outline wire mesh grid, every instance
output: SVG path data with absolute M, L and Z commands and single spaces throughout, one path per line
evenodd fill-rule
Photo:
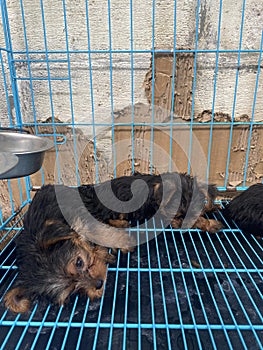
M 246 237 L 233 223 L 220 234 L 211 235 L 194 230 L 183 233 L 178 230 L 167 229 L 146 244 L 137 247 L 136 251 L 125 256 L 119 253 L 116 264 L 109 266 L 106 290 L 100 302 L 90 302 L 86 298 L 77 296 L 72 298 L 69 304 L 60 308 L 43 303 L 35 304 L 30 314 L 15 316 L 9 311 L 1 307 L 1 338 L 2 348 L 27 348 L 46 349 L 61 348 L 92 349 L 105 347 L 112 348 L 146 348 L 150 347 L 163 349 L 206 348 L 210 349 L 223 347 L 235 349 L 239 348 L 260 349 L 262 345 L 262 286 L 263 282 L 262 243 L 253 237 Z M 17 274 L 14 256 L 14 245 L 12 241 L 2 252 L 3 261 L 1 267 L 1 296 L 12 284 Z M 149 234 L 147 228 L 144 232 L 138 231 L 138 240 Z M 9 234 L 18 227 L 16 222 L 9 230 Z
M 50 127 L 46 135 L 53 137 L 55 149 L 55 179 L 63 183 L 62 163 L 59 159 L 59 146 L 66 142 L 66 137 L 57 131 L 59 126 L 71 127 L 73 136 L 74 172 L 75 186 L 80 184 L 77 128 L 82 126 L 93 140 L 95 182 L 100 181 L 100 169 L 97 157 L 101 134 L 110 129 L 110 144 L 112 152 L 112 174 L 117 177 L 117 151 L 115 147 L 116 125 L 131 127 L 131 171 L 136 169 L 135 148 L 136 127 L 148 126 L 150 130 L 149 170 L 153 172 L 155 131 L 158 126 L 167 126 L 169 138 L 169 161 L 165 170 L 173 170 L 173 130 L 182 124 L 169 113 L 165 121 L 160 122 L 156 117 L 153 103 L 149 121 L 137 121 L 134 104 L 138 98 L 138 77 L 147 71 L 149 57 L 154 72 L 158 54 L 170 54 L 173 59 L 171 74 L 171 96 L 175 96 L 176 58 L 179 53 L 193 53 L 193 77 L 191 89 L 191 113 L 184 123 L 189 129 L 186 172 L 191 171 L 194 152 L 193 129 L 201 124 L 196 120 L 198 108 L 206 104 L 200 98 L 201 80 L 199 72 L 203 64 L 207 71 L 213 66 L 207 90 L 211 119 L 205 124 L 208 129 L 208 143 L 206 154 L 205 178 L 210 179 L 215 138 L 215 124 L 230 127 L 226 142 L 225 175 L 219 186 L 222 191 L 228 187 L 234 129 L 238 125 L 248 128 L 242 177 L 238 189 L 245 189 L 248 184 L 254 128 L 262 125 L 260 118 L 260 99 L 262 48 L 263 44 L 262 23 L 253 17 L 255 28 L 253 46 L 248 39 L 250 32 L 245 29 L 251 9 L 250 2 L 238 1 L 237 24 L 232 26 L 234 40 L 225 43 L 225 26 L 224 17 L 229 10 L 224 0 L 213 3 L 214 25 L 208 26 L 203 14 L 209 12 L 209 6 L 198 0 L 192 4 L 193 22 L 189 23 L 191 40 L 180 49 L 182 12 L 180 5 L 175 1 L 168 2 L 146 1 L 145 8 L 136 1 L 127 1 L 122 7 L 118 1 L 109 0 L 101 5 L 95 1 L 85 1 L 77 6 L 64 0 L 55 5 L 49 1 L 41 0 L 33 6 L 26 1 L 8 2 L 0 0 L 3 30 L 0 51 L 3 118 L 1 124 L 12 127 L 33 127 L 37 135 L 44 124 L 37 118 L 50 117 L 44 125 Z M 137 234 L 138 243 L 153 232 L 155 238 L 135 247 L 135 251 L 126 255 L 119 252 L 116 263 L 109 266 L 105 293 L 100 301 L 91 302 L 86 297 L 74 296 L 66 306 L 59 307 L 41 302 L 34 304 L 30 313 L 14 315 L 3 307 L 3 297 L 16 280 L 15 238 L 22 230 L 24 212 L 31 200 L 30 193 L 34 182 L 30 176 L 14 182 L 7 181 L 9 215 L 5 214 L 3 205 L 0 210 L 1 236 L 0 277 L 1 281 L 0 306 L 0 349 L 131 349 L 203 349 L 263 349 L 263 328 L 262 303 L 263 283 L 262 240 L 243 234 L 234 222 L 227 222 L 219 211 L 212 216 L 225 224 L 225 229 L 213 235 L 193 229 L 184 231 L 163 227 L 163 232 L 157 235 L 156 228 L 132 228 Z M 124 89 L 131 107 L 130 120 L 116 122 L 115 113 L 120 87 Z M 247 83 L 249 119 L 236 119 L 237 110 L 243 110 L 239 100 Z M 225 121 L 214 121 L 218 106 L 230 108 L 229 119 Z M 202 28 L 216 28 L 206 33 L 214 37 L 212 46 L 207 45 Z M 151 81 L 151 100 L 155 101 L 156 87 L 154 74 Z M 229 103 L 219 102 L 222 89 L 224 94 L 233 96 Z M 46 184 L 47 178 L 43 168 L 38 185 Z M 169 38 L 169 49 L 158 48 L 166 39 L 166 33 Z M 222 74 L 227 68 L 231 69 L 231 79 Z M 175 100 L 171 98 L 170 113 L 175 110 Z M 242 72 L 243 65 L 249 65 L 248 75 Z M 163 15 L 166 26 L 160 25 L 159 20 Z M 63 123 L 56 118 L 64 113 Z M 221 80 L 230 84 L 222 88 Z M 161 11 L 162 6 L 169 8 L 166 12 Z M 115 38 L 123 35 L 121 43 Z M 79 42 L 75 37 L 84 37 Z M 77 18 L 71 15 L 75 11 Z

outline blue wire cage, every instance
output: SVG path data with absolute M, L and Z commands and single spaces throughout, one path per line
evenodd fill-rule
M 95 182 L 140 170 L 149 172 L 178 170 L 184 172 L 202 174 L 204 180 L 216 183 L 222 195 L 218 201 L 223 207 L 234 189 L 241 192 L 254 182 L 263 182 L 260 167 L 263 158 L 262 115 L 263 106 L 262 85 L 263 18 L 261 3 L 240 0 L 234 5 L 226 1 L 178 1 L 94 0 L 76 1 L 28 0 L 10 1 L 0 0 L 1 11 L 0 50 L 1 127 L 24 129 L 52 139 L 55 147 L 46 156 L 44 166 L 37 174 L 17 179 L 1 181 L 0 235 L 0 349 L 7 349 L 233 349 L 263 349 L 263 248 L 262 239 L 245 235 L 234 222 L 227 222 L 220 212 L 213 214 L 214 218 L 223 222 L 226 228 L 214 235 L 196 229 L 178 230 L 163 227 L 133 228 L 139 243 L 134 252 L 124 255 L 119 251 L 116 263 L 109 266 L 105 293 L 100 301 L 91 302 L 86 298 L 76 295 L 64 307 L 35 303 L 29 313 L 14 315 L 3 306 L 3 298 L 17 277 L 15 254 L 15 238 L 23 230 L 23 218 L 36 188 L 47 183 L 63 183 L 74 186 L 84 182 Z

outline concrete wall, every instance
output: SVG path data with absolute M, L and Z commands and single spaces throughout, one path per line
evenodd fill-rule
M 17 54 L 14 58 L 23 60 L 16 63 L 16 72 L 18 77 L 29 78 L 29 72 L 34 79 L 31 84 L 28 80 L 18 81 L 22 116 L 24 122 L 31 122 L 35 113 L 37 119 L 44 120 L 53 115 L 63 121 L 71 121 L 73 115 L 77 123 L 90 123 L 93 117 L 91 100 L 93 100 L 94 116 L 96 122 L 111 122 L 111 111 L 123 108 L 132 102 L 132 75 L 134 80 L 134 102 L 147 102 L 144 94 L 143 83 L 145 75 L 149 68 L 151 55 L 147 53 L 133 54 L 133 68 L 131 72 L 131 56 L 126 53 L 113 54 L 111 58 L 108 53 L 91 54 L 91 58 L 86 53 L 73 53 L 68 57 L 66 53 L 48 53 L 48 60 L 54 60 L 47 65 L 45 51 L 63 51 L 67 50 L 66 35 L 68 35 L 68 50 L 87 50 L 88 44 L 85 1 L 75 0 L 66 1 L 65 16 L 62 0 L 43 0 L 44 17 L 46 34 L 46 43 L 43 34 L 43 20 L 39 0 L 23 0 L 23 7 L 25 22 L 22 21 L 20 2 L 16 0 L 6 0 L 13 48 L 14 51 L 26 51 L 25 34 L 27 38 L 28 51 L 43 51 L 31 54 L 29 58 L 39 60 L 28 65 L 25 61 L 27 55 Z M 259 53 L 241 53 L 237 87 L 236 78 L 238 54 L 221 53 L 218 62 L 218 73 L 215 77 L 216 53 L 199 53 L 196 57 L 196 88 L 194 93 L 195 115 L 206 109 L 211 109 L 214 95 L 214 79 L 216 79 L 216 87 L 215 110 L 239 116 L 243 114 L 251 115 Z M 111 44 L 113 50 L 131 50 L 130 14 L 130 0 L 111 0 L 110 12 L 111 16 Z M 200 0 L 201 5 L 198 12 L 199 23 L 198 28 L 198 48 L 217 50 L 218 36 L 219 1 L 211 0 Z M 110 49 L 109 40 L 108 0 L 89 0 L 90 49 L 95 50 L 106 50 Z M 133 50 L 150 50 L 152 46 L 152 0 L 133 0 Z M 225 50 L 238 49 L 243 1 L 239 0 L 235 2 L 223 0 L 220 44 L 219 49 Z M 177 1 L 176 18 L 176 47 L 195 48 L 197 1 L 189 0 Z M 171 49 L 174 43 L 174 3 L 170 0 L 157 0 L 155 4 L 155 37 L 154 46 L 158 48 Z M 242 49 L 259 49 L 263 24 L 263 2 L 256 0 L 246 0 L 243 32 Z M 255 117 L 262 120 L 263 100 L 263 78 L 261 73 L 258 90 Z M 0 93 L 1 121 L 6 120 L 7 112 L 2 75 L 0 81 Z M 67 78 L 70 72 L 70 80 L 52 80 L 49 85 L 47 78 L 49 73 L 51 78 Z M 2 24 L 0 30 L 0 46 L 5 47 Z M 93 90 L 91 97 L 90 81 L 90 70 L 91 66 Z M 233 109 L 235 90 L 237 94 L 235 109 Z M 110 84 L 110 68 L 112 64 L 112 84 Z M 92 134 L 91 126 L 85 132 Z M 7 68 L 5 54 L 4 56 L 5 68 Z M 64 62 L 55 62 L 59 59 Z M 72 91 L 72 100 L 69 99 Z

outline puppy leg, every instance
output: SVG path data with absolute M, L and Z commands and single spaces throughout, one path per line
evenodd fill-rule
M 197 220 L 193 226 L 193 228 L 197 228 L 203 231 L 206 231 L 211 233 L 215 233 L 219 231 L 219 230 L 223 228 L 223 224 L 220 222 L 216 220 L 212 219 L 207 219 L 201 216 L 197 219 Z
M 205 205 L 204 209 L 203 210 L 203 214 L 205 213 L 209 213 L 214 212 L 218 210 L 221 210 L 222 208 L 220 204 L 217 204 L 213 202 L 209 199 Z
M 172 219 L 171 224 L 172 228 L 177 229 L 181 228 L 183 219 L 182 218 L 178 218 L 174 217 L 176 218 Z
M 120 214 L 118 219 L 109 219 L 109 225 L 110 225 L 117 228 L 128 228 L 130 226 L 129 223 L 124 214 Z
M 80 219 L 81 218 L 76 218 L 72 225 L 71 224 L 72 229 L 80 235 L 83 241 L 88 241 L 104 247 L 114 248 L 127 250 L 131 250 L 136 244 L 135 240 L 131 237 L 125 232 L 121 230 L 107 225 L 102 223 L 93 223 L 95 222 L 90 223 L 89 221 Z
M 121 220 L 115 219 L 117 220 L 109 219 L 109 224 L 114 227 L 119 228 L 128 228 L 129 226 L 129 222 L 125 220 Z
M 215 200 L 218 194 L 218 191 L 215 185 L 210 185 L 212 184 L 208 185 L 208 189 L 203 189 L 205 197 L 206 197 L 206 203 L 203 210 L 203 214 L 209 212 L 213 212 L 219 210 L 217 209 L 221 209 L 221 207 L 219 204 L 215 204 Z

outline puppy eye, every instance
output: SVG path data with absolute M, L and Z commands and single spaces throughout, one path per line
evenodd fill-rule
M 76 261 L 76 265 L 77 269 L 82 269 L 84 266 L 84 262 L 81 257 L 78 257 Z

